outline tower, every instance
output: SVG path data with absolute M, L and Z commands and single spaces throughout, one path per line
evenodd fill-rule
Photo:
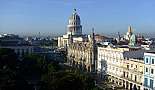
M 133 31 L 133 30 L 131 26 L 128 27 L 127 37 L 128 35 L 128 40 L 130 40 L 131 35 L 132 37 Z
M 131 33 L 131 35 L 133 31 L 131 26 L 129 26 L 128 29 L 128 33 Z
M 72 32 L 72 35 L 79 36 L 83 35 L 82 34 L 82 27 L 80 19 L 80 17 L 77 13 L 76 9 L 75 8 L 72 14 L 69 19 L 69 22 L 67 26 L 68 30 L 67 34 L 71 34 Z
M 94 28 L 92 28 L 92 34 L 91 32 L 92 41 L 93 46 L 95 43 L 95 37 Z
M 91 62 L 92 66 L 91 65 L 92 72 L 96 72 L 96 67 L 97 69 L 96 65 L 97 53 L 96 55 L 97 50 L 96 52 L 97 48 L 96 47 L 95 37 L 94 28 L 92 28 L 91 41 L 92 48 L 91 52 L 92 54 L 92 58 Z
M 72 31 L 70 35 L 69 33 L 69 44 L 72 44 L 73 42 Z
M 128 31 L 124 37 L 125 39 L 129 41 L 132 34 L 133 34 L 133 30 L 131 26 L 129 26 L 128 29 Z
M 136 44 L 136 35 L 132 34 L 129 40 L 129 46 L 134 47 Z

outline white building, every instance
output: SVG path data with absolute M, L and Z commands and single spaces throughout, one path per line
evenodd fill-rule
M 124 34 L 124 39 L 128 40 L 129 42 L 131 35 L 132 37 L 133 31 L 133 30 L 131 26 L 128 27 L 128 32 L 127 32 L 125 36 Z
M 119 47 L 121 46 L 114 47 L 110 46 L 106 47 L 104 46 L 100 46 L 102 47 L 98 47 L 98 51 L 97 68 L 98 74 L 103 77 L 104 77 L 108 76 L 109 80 L 117 87 L 122 87 L 128 89 L 137 88 L 141 90 L 143 83 L 143 65 L 142 58 L 140 61 L 139 59 L 143 57 L 144 52 L 145 51 L 140 48 L 131 48 L 124 46 Z M 132 68 L 134 65 L 132 64 L 136 64 L 135 67 L 138 69 L 136 70 Z
M 67 33 L 64 35 L 60 37 L 58 37 L 58 47 L 64 47 L 69 45 L 69 41 L 71 35 L 73 39 L 73 42 L 80 41 L 85 41 L 88 39 L 84 37 L 86 36 L 84 35 L 82 35 L 82 27 L 80 17 L 76 11 L 76 9 L 74 9 L 74 11 L 70 17 L 68 22 L 69 22 L 67 26 Z

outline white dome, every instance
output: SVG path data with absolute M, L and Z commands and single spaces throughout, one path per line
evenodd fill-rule
M 72 33 L 74 35 L 81 35 L 82 33 L 82 28 L 80 18 L 80 17 L 77 13 L 75 8 L 73 13 L 69 18 L 68 29 L 68 33 L 71 34 Z
M 80 18 L 75 9 L 73 13 L 70 17 L 69 20 L 69 25 L 80 25 Z

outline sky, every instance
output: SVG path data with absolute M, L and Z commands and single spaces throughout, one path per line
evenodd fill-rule
M 142 33 L 155 32 L 155 0 L 0 0 L 0 33 L 26 33 L 28 34 L 41 32 L 46 34 L 53 33 L 57 34 L 60 33 L 65 33 L 67 30 L 68 19 L 71 15 L 75 7 L 77 10 L 78 15 L 79 14 L 81 19 L 81 23 L 83 27 L 83 32 L 86 33 L 90 33 L 92 28 L 94 27 L 96 33 L 107 33 L 126 32 L 129 25 L 133 27 L 134 31 L 138 33 Z

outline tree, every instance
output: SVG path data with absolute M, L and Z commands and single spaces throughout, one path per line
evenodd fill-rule
M 17 61 L 17 57 L 15 53 L 14 54 L 14 50 L 6 48 L 0 48 L 0 69 L 10 68 L 11 69 L 15 69 L 16 67 L 17 62 L 15 61 Z
M 18 64 L 18 60 L 16 55 L 14 51 L 14 50 L 6 48 L 0 48 L 0 90 L 32 90 L 32 87 L 28 85 L 28 84 L 25 80 L 20 78 L 20 75 L 18 75 L 17 70 Z
M 86 74 L 73 71 L 57 71 L 59 72 L 54 72 L 46 75 L 43 80 L 46 84 L 47 90 L 93 90 L 95 87 L 94 80 L 89 76 L 91 75 L 86 75 Z
M 21 61 L 21 66 L 19 66 L 23 69 L 20 70 L 20 74 L 22 74 L 22 76 L 26 79 L 31 79 L 29 80 L 34 79 L 39 79 L 42 73 L 46 71 L 44 71 L 45 69 L 45 67 L 44 67 L 46 63 L 43 57 L 35 54 L 31 54 L 29 55 L 25 55 L 23 58 L 22 63 Z

